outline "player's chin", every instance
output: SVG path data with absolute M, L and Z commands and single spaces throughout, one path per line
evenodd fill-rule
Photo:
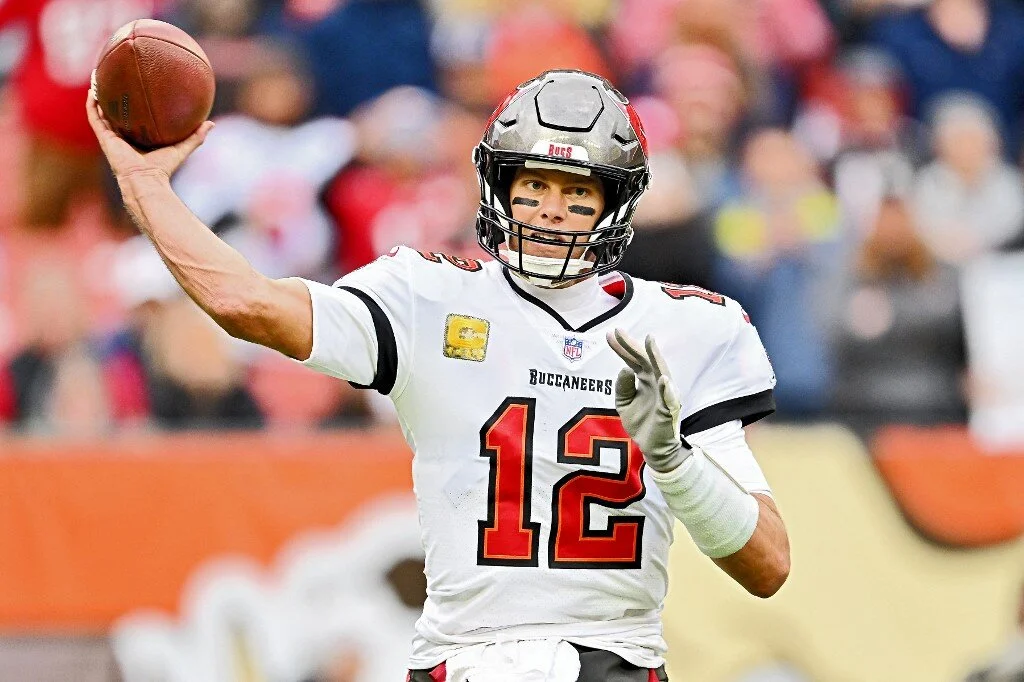
M 541 244 L 526 242 L 523 246 L 523 253 L 530 256 L 539 257 L 562 260 L 566 258 L 569 250 L 567 246 Z
M 538 257 L 551 258 L 560 260 L 565 259 L 569 251 L 569 244 L 560 242 L 556 243 L 552 243 L 529 240 L 524 240 L 522 250 L 525 255 Z M 586 247 L 578 246 L 572 250 L 572 258 L 582 258 L 586 251 Z M 512 249 L 516 247 L 513 239 Z

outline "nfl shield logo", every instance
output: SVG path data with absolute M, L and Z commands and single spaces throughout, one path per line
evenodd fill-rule
M 583 353 L 583 344 L 582 340 L 572 337 L 565 337 L 564 341 L 563 352 L 564 356 L 571 361 L 574 362 L 580 359 Z

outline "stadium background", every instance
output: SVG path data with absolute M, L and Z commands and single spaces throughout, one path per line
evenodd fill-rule
M 636 219 L 637 235 L 622 269 L 643 277 L 705 286 L 739 298 L 758 327 L 777 371 L 779 413 L 749 432 L 791 530 L 794 570 L 782 593 L 764 603 L 747 596 L 684 541 L 675 544 L 665 622 L 672 679 L 731 682 L 1024 680 L 1024 254 L 1024 126 L 1024 3 L 1002 0 L 430 0 L 0 0 L 0 680 L 111 682 L 356 682 L 398 679 L 423 587 L 406 449 L 384 402 L 219 333 L 186 301 L 121 213 L 81 112 L 93 58 L 114 28 L 135 17 L 156 15 L 189 30 L 207 50 L 218 77 L 217 130 L 175 179 L 175 187 L 199 216 L 270 276 L 302 275 L 329 282 L 397 244 L 479 258 L 472 230 L 477 192 L 469 155 L 493 106 L 513 85 L 548 67 L 580 67 L 610 76 L 639 108 L 652 148 L 653 185 Z

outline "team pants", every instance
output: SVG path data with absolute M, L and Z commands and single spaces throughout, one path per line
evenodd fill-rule
M 580 653 L 581 669 L 577 682 L 669 682 L 663 666 L 657 669 L 640 668 L 610 652 L 581 646 L 573 645 Z M 430 670 L 410 670 L 406 682 L 445 682 L 446 677 L 445 664 L 443 663 Z

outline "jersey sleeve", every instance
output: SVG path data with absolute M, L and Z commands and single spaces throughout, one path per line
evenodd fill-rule
M 692 434 L 687 438 L 691 444 L 701 447 L 711 460 L 746 491 L 752 493 L 761 493 L 771 495 L 771 489 L 765 476 L 746 440 L 742 420 L 733 420 L 697 433 Z
M 737 419 L 745 426 L 769 415 L 775 411 L 773 392 L 776 377 L 758 333 L 746 314 L 734 301 L 728 299 L 723 314 L 727 332 L 721 335 L 719 346 L 708 365 L 697 377 L 683 405 L 681 431 L 684 437 Z
M 410 249 L 401 247 L 340 279 L 331 287 L 302 279 L 311 293 L 313 312 L 313 347 L 310 357 L 301 363 L 318 371 L 347 380 L 358 388 L 374 389 L 385 395 L 399 394 L 407 379 L 413 343 L 412 330 L 415 308 L 409 260 Z

